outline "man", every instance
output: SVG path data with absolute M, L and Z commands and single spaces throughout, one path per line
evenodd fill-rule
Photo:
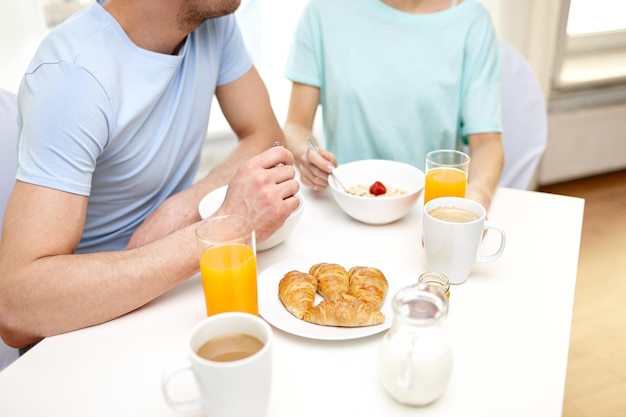
M 268 94 L 245 49 L 233 15 L 240 0 L 99 0 L 55 29 L 43 42 L 25 74 L 19 93 L 20 130 L 17 181 L 6 211 L 0 250 L 0 333 L 9 346 L 26 347 L 44 337 L 108 321 L 141 306 L 192 276 L 199 269 L 194 232 L 199 220 L 198 203 L 207 192 L 229 182 L 227 197 L 217 214 L 245 214 L 255 219 L 257 236 L 261 242 L 275 231 L 298 205 L 293 156 L 284 148 L 270 146 L 284 137 L 270 106 Z M 213 93 L 239 140 L 236 148 L 205 179 L 193 184 Z
M 16 169 L 15 152 L 15 141 L 17 134 L 16 114 L 17 112 L 17 99 L 14 93 L 0 87 L 0 240 L 1 242 L 2 220 L 9 196 L 13 187 Z M 9 347 L 0 340 L 0 372 L 18 358 L 18 350 Z

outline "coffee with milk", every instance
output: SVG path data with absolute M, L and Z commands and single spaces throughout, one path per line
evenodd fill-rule
M 437 219 L 444 221 L 454 222 L 461 223 L 471 222 L 479 219 L 479 216 L 472 212 L 471 211 L 455 207 L 437 207 L 428 212 L 429 215 Z

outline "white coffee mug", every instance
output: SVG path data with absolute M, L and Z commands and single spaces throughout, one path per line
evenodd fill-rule
M 208 317 L 199 323 L 192 329 L 187 342 L 187 359 L 173 364 L 164 371 L 161 383 L 163 394 L 166 401 L 173 410 L 181 412 L 192 412 L 203 411 L 209 417 L 215 416 L 230 417 L 262 417 L 266 415 L 270 394 L 272 369 L 271 348 L 273 335 L 270 326 L 260 317 L 252 314 L 239 312 L 227 312 Z M 242 359 L 232 360 L 205 359 L 198 354 L 198 350 L 209 340 L 224 339 L 238 334 L 251 336 L 260 341 L 260 350 Z M 178 374 L 192 370 L 199 390 L 199 398 L 188 401 L 177 401 L 171 398 L 168 388 L 171 380 Z
M 451 284 L 460 284 L 466 281 L 475 262 L 490 262 L 499 258 L 504 250 L 506 242 L 506 235 L 504 229 L 498 224 L 485 220 L 486 210 L 479 204 L 469 199 L 457 197 L 442 197 L 431 200 L 423 208 L 423 240 L 426 260 L 429 270 L 446 274 Z M 500 245 L 494 253 L 487 255 L 479 255 L 479 249 L 484 231 L 491 228 L 501 236 Z

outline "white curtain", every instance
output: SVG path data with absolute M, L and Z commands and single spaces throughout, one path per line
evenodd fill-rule
M 498 36 L 514 47 L 525 56 L 533 69 L 538 79 L 545 97 L 549 99 L 558 40 L 562 0 L 481 0 L 492 16 Z

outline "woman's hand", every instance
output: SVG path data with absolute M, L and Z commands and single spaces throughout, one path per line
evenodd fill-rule
M 319 154 L 307 148 L 305 152 L 300 154 L 297 158 L 296 162 L 300 171 L 300 178 L 303 184 L 314 190 L 322 190 L 328 187 L 328 176 L 333 170 L 337 163 L 336 157 L 330 152 L 323 149 L 319 149 Z

